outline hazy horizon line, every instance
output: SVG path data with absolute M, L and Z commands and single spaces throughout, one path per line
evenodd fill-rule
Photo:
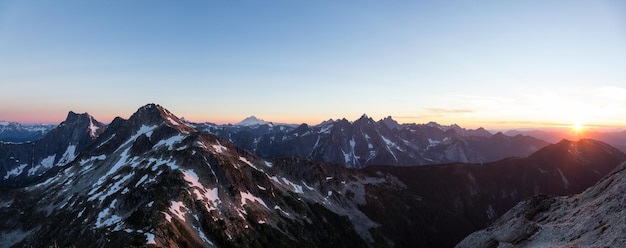
M 400 116 L 386 115 L 386 117 L 390 117 L 401 125 L 408 125 L 412 124 L 419 125 L 425 125 L 432 122 L 445 127 L 448 127 L 456 125 L 464 129 L 475 130 L 482 128 L 492 133 L 511 131 L 556 131 L 571 130 L 574 124 L 570 123 L 521 121 L 483 121 L 472 124 L 464 124 L 460 122 L 444 123 L 434 120 L 419 122 L 414 121 L 410 122 L 399 122 L 400 119 L 411 119 L 411 116 Z M 181 115 L 179 118 L 191 123 L 210 123 L 218 125 L 234 125 L 250 117 L 254 117 L 260 120 L 277 125 L 298 125 L 305 124 L 313 126 L 318 125 L 328 120 L 339 121 L 337 120 L 345 119 L 352 123 L 361 118 L 361 117 L 352 120 L 347 117 L 337 118 L 328 118 L 311 124 L 311 122 L 289 122 L 268 120 L 263 118 L 258 117 L 258 115 L 252 114 L 237 121 L 233 121 L 223 122 L 206 120 L 206 121 L 191 120 Z M 589 132 L 615 132 L 626 131 L 626 125 L 613 124 L 583 123 L 583 128 Z M 56 121 L 24 121 L 4 119 L 0 119 L 0 122 L 18 123 L 24 125 L 58 125 L 66 120 Z M 129 117 L 114 116 L 111 121 L 105 122 L 98 120 L 98 117 L 88 112 L 78 113 L 74 111 L 68 111 L 68 113 L 73 112 L 79 114 L 88 114 L 98 121 L 107 125 L 111 123 L 116 118 L 128 119 Z M 380 121 L 385 118 L 380 118 L 377 120 L 366 114 L 363 114 L 376 121 Z

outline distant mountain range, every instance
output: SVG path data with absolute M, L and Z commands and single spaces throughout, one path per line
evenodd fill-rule
M 292 156 L 273 159 L 263 158 L 224 139 L 203 131 L 181 120 L 160 105 L 149 104 L 140 108 L 128 119 L 117 118 L 106 127 L 87 114 L 69 114 L 66 120 L 41 139 L 30 143 L 0 143 L 0 247 L 87 247 L 321 247 L 452 247 L 470 233 L 486 227 L 518 202 L 537 194 L 567 195 L 579 193 L 599 180 L 626 160 L 626 154 L 602 142 L 591 140 L 567 141 L 545 146 L 526 158 L 512 158 L 486 163 L 400 167 L 396 166 L 369 166 L 363 169 L 348 168 L 339 164 L 322 162 Z M 352 123 L 341 120 L 320 124 L 319 128 L 343 130 L 340 134 L 365 132 L 359 137 L 374 139 L 366 127 L 375 127 L 366 116 Z M 299 126 L 290 131 L 302 138 L 308 129 Z M 430 124 L 425 126 L 448 134 L 452 132 Z M 413 129 L 404 127 L 406 133 Z M 385 138 L 392 136 L 383 132 Z
M 238 146 L 251 151 L 258 156 L 268 159 L 293 156 L 325 162 L 337 163 L 352 168 L 360 168 L 372 165 L 396 165 L 403 166 L 426 165 L 461 162 L 466 163 L 481 163 L 495 161 L 509 157 L 526 157 L 549 143 L 529 136 L 520 135 L 510 136 L 499 133 L 493 134 L 482 128 L 474 130 L 461 128 L 457 125 L 445 126 L 432 122 L 425 124 L 399 124 L 390 117 L 377 121 L 364 115 L 352 122 L 345 119 L 328 120 L 316 126 L 272 123 L 251 116 L 236 124 L 219 125 L 211 123 L 195 123 L 182 121 L 196 129 L 208 132 L 230 141 Z
M 15 122 L 0 121 L 0 141 L 9 142 L 26 142 L 33 141 L 37 140 L 41 138 L 48 132 L 53 129 L 57 125 L 45 124 L 22 124 Z
M 269 159 L 292 156 L 307 158 L 319 161 L 337 163 L 352 168 L 360 168 L 372 165 L 398 165 L 402 166 L 439 164 L 456 162 L 471 163 L 480 163 L 494 161 L 509 157 L 526 157 L 549 143 L 529 136 L 517 135 L 512 137 L 499 133 L 494 135 L 482 128 L 474 130 L 464 129 L 457 125 L 443 126 L 433 122 L 426 124 L 399 124 L 390 117 L 377 121 L 364 115 L 352 122 L 344 119 L 326 121 L 314 126 L 302 125 L 276 124 L 261 120 L 252 116 L 235 125 L 218 125 L 210 123 L 186 123 L 197 129 L 208 132 L 230 141 L 238 146 L 251 151 L 261 157 Z
M 15 185 L 22 185 L 32 183 L 46 173 L 53 173 L 59 168 L 74 160 L 78 154 L 88 146 L 92 144 L 94 139 L 107 128 L 88 114 L 77 114 L 73 112 L 69 112 L 65 121 L 59 125 L 47 132 L 43 138 L 27 143 L 8 143 L 0 142 L 0 150 L 4 156 L 0 157 L 0 176 L 4 180 L 0 181 L 0 186 Z
M 551 143 L 555 143 L 563 139 L 577 140 L 583 137 L 589 139 L 594 139 L 602 141 L 607 143 L 625 152 L 626 152 L 626 131 L 616 131 L 612 132 L 608 131 L 604 132 L 596 131 L 592 131 L 588 130 L 578 135 L 560 131 L 540 130 L 526 130 L 522 131 L 516 130 L 511 130 L 504 133 L 510 136 L 521 135 L 525 135 L 534 137 L 540 139 L 544 140 Z

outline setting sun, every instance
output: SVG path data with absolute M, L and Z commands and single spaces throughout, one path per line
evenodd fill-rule
M 583 130 L 582 129 L 585 127 L 580 123 L 575 123 L 572 127 L 572 128 L 575 132 L 579 132 Z

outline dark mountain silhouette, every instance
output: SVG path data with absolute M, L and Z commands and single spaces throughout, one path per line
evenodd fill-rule
M 604 131 L 584 130 L 577 134 L 570 131 L 556 130 L 527 130 L 523 131 L 515 130 L 511 130 L 504 133 L 509 136 L 520 135 L 524 135 L 533 137 L 547 141 L 553 143 L 555 143 L 563 139 L 577 140 L 582 138 L 599 140 L 611 145 L 619 149 L 624 152 L 626 152 L 626 131 Z

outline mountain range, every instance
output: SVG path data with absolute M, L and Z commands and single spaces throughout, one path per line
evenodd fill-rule
M 549 143 L 556 143 L 563 139 L 576 140 L 582 138 L 600 140 L 626 152 L 626 131 L 603 131 L 586 130 L 579 134 L 561 130 L 511 130 L 493 134 L 481 128 L 475 130 L 463 128 L 455 124 L 447 126 L 432 122 L 425 124 L 399 124 L 390 116 L 375 122 L 365 115 L 360 118 L 369 119 L 367 130 L 375 130 L 374 135 L 379 142 L 372 142 L 370 133 L 362 133 L 367 135 L 367 142 L 363 142 L 358 133 L 342 134 L 322 126 L 332 126 L 338 122 L 350 129 L 362 129 L 355 120 L 351 122 L 344 119 L 334 120 L 330 119 L 317 125 L 276 123 L 250 116 L 235 124 L 194 123 L 181 118 L 183 122 L 201 130 L 220 136 L 265 158 L 272 158 L 284 156 L 298 156 L 322 161 L 339 163 L 349 167 L 362 167 L 370 165 L 424 165 L 457 162 L 488 162 L 510 157 L 525 157 Z M 0 141 L 20 143 L 37 141 L 57 125 L 48 124 L 23 124 L 15 122 L 0 121 Z M 410 154 L 408 159 L 393 157 L 397 153 L 404 153 L 408 150 Z M 380 133 L 385 133 L 385 129 L 392 129 L 391 137 L 386 137 Z M 408 129 L 410 133 L 397 131 Z M 352 142 L 356 150 L 352 154 Z M 391 146 L 387 148 L 387 140 Z M 402 143 L 409 147 L 402 147 Z
M 350 168 L 361 168 L 372 165 L 395 165 L 402 166 L 427 165 L 458 162 L 467 163 L 480 163 L 494 161 L 509 157 L 526 157 L 549 143 L 529 136 L 517 135 L 512 137 L 499 133 L 493 134 L 482 128 L 471 130 L 462 128 L 457 125 L 443 126 L 433 122 L 426 124 L 399 124 L 390 117 L 377 121 L 363 114 L 359 119 L 352 122 L 345 119 L 328 120 L 314 126 L 302 125 L 276 124 L 251 117 L 234 125 L 218 125 L 210 123 L 187 123 L 198 130 L 202 130 L 228 140 L 238 146 L 248 150 L 263 158 L 269 159 L 289 156 L 293 156 L 340 164 Z
M 399 124 L 390 117 L 377 121 L 364 115 L 352 122 L 345 119 L 329 120 L 315 126 L 273 123 L 251 116 L 236 124 L 219 125 L 211 123 L 195 123 L 182 121 L 198 130 L 205 131 L 230 141 L 242 148 L 246 149 L 263 158 L 270 159 L 291 156 L 341 164 L 350 168 L 360 168 L 372 165 L 397 165 L 404 166 L 427 165 L 458 162 L 467 163 L 480 163 L 494 161 L 509 157 L 526 157 L 549 143 L 529 136 L 520 135 L 510 136 L 499 133 L 493 134 L 482 128 L 474 130 L 461 128 L 457 125 L 445 126 L 432 122 L 425 124 Z
M 626 160 L 626 154 L 602 142 L 591 140 L 567 141 L 545 146 L 526 158 L 509 158 L 493 162 L 468 164 L 460 163 L 425 166 L 369 166 L 363 169 L 347 168 L 343 165 L 292 156 L 270 159 L 264 158 L 225 139 L 209 133 L 180 119 L 160 105 L 149 104 L 140 108 L 129 119 L 117 118 L 105 126 L 87 114 L 70 113 L 66 120 L 38 141 L 30 143 L 0 143 L 0 247 L 79 246 L 118 247 L 315 247 L 331 245 L 335 247 L 451 247 L 471 233 L 488 226 L 517 203 L 538 194 L 570 195 L 581 192 L 595 183 Z M 333 124 L 331 128 L 347 130 L 347 126 Z
M 544 140 L 551 143 L 555 143 L 563 139 L 579 139 L 579 136 L 590 139 L 594 139 L 602 141 L 607 143 L 625 152 L 626 152 L 626 131 L 605 131 L 603 132 L 590 130 L 586 130 L 581 134 L 570 133 L 561 131 L 547 130 L 511 130 L 504 133 L 510 136 L 522 135 L 531 136 L 540 139 Z
M 41 138 L 48 132 L 53 129 L 57 125 L 47 124 L 23 124 L 15 122 L 0 121 L 0 141 L 9 142 L 26 142 L 33 141 L 37 140 Z

